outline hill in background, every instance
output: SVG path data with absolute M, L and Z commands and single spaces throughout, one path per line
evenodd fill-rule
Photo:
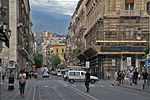
M 31 11 L 31 19 L 33 23 L 33 26 L 32 31 L 35 32 L 41 33 L 46 30 L 51 30 L 53 34 L 54 33 L 67 33 L 68 31 L 68 27 L 71 21 L 71 16 L 67 15 L 60 14 L 56 13 L 50 13 L 50 12 L 48 13 L 44 12 L 34 9 L 32 10 Z

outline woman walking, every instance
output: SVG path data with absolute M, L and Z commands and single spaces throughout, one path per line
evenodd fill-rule
M 26 75 L 24 71 L 25 70 L 21 70 L 19 76 L 19 81 L 20 91 L 20 95 L 23 96 L 24 96 L 25 87 L 26 79 Z

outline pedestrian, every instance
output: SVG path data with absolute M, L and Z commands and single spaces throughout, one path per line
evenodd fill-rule
M 138 72 L 136 68 L 133 74 L 134 78 L 134 84 L 137 85 L 137 81 L 139 73 Z
M 87 69 L 85 76 L 85 87 L 87 88 L 87 92 L 89 92 L 89 88 L 90 78 L 90 74 Z
M 115 78 L 112 84 L 114 86 L 118 79 L 118 75 L 117 70 L 114 75 L 114 79 Z
M 3 83 L 5 80 L 5 75 L 3 73 L 2 77 Z
M 10 70 L 10 74 L 8 76 L 8 90 L 14 90 L 14 86 L 15 76 L 12 70 Z
M 111 73 L 107 72 L 106 79 L 109 80 L 110 78 L 110 74 Z
M 121 83 L 121 79 L 122 79 L 121 75 L 121 71 L 118 71 L 118 80 L 117 78 L 118 82 L 118 87 Z
M 124 84 L 124 77 L 125 75 L 123 70 L 121 73 L 121 84 Z
M 129 77 L 130 85 L 132 85 L 132 79 L 133 81 L 132 77 L 133 79 L 133 74 L 132 70 L 130 70 Z
M 145 85 L 147 84 L 148 74 L 146 68 L 142 74 L 142 77 L 141 77 L 143 81 L 143 89 L 145 89 Z
M 26 79 L 26 75 L 24 71 L 25 70 L 21 70 L 19 76 L 19 80 L 20 92 L 20 96 L 24 96 L 25 89 Z

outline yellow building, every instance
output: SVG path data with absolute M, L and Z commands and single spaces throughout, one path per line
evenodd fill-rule
M 66 47 L 65 43 L 57 43 L 59 44 L 54 44 L 53 47 L 53 54 L 57 54 L 61 59 L 61 62 L 65 61 L 64 60 L 64 55 Z

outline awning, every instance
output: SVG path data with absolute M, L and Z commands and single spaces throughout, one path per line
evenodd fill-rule
M 80 61 L 86 61 L 87 59 L 87 57 L 85 55 L 81 54 L 77 57 Z
M 144 50 L 145 46 L 101 46 L 100 49 L 101 47 L 101 52 L 143 52 L 143 48 Z
M 85 51 L 84 54 L 85 55 L 89 58 L 92 56 L 96 55 L 97 53 L 97 51 L 93 48 L 91 47 Z

